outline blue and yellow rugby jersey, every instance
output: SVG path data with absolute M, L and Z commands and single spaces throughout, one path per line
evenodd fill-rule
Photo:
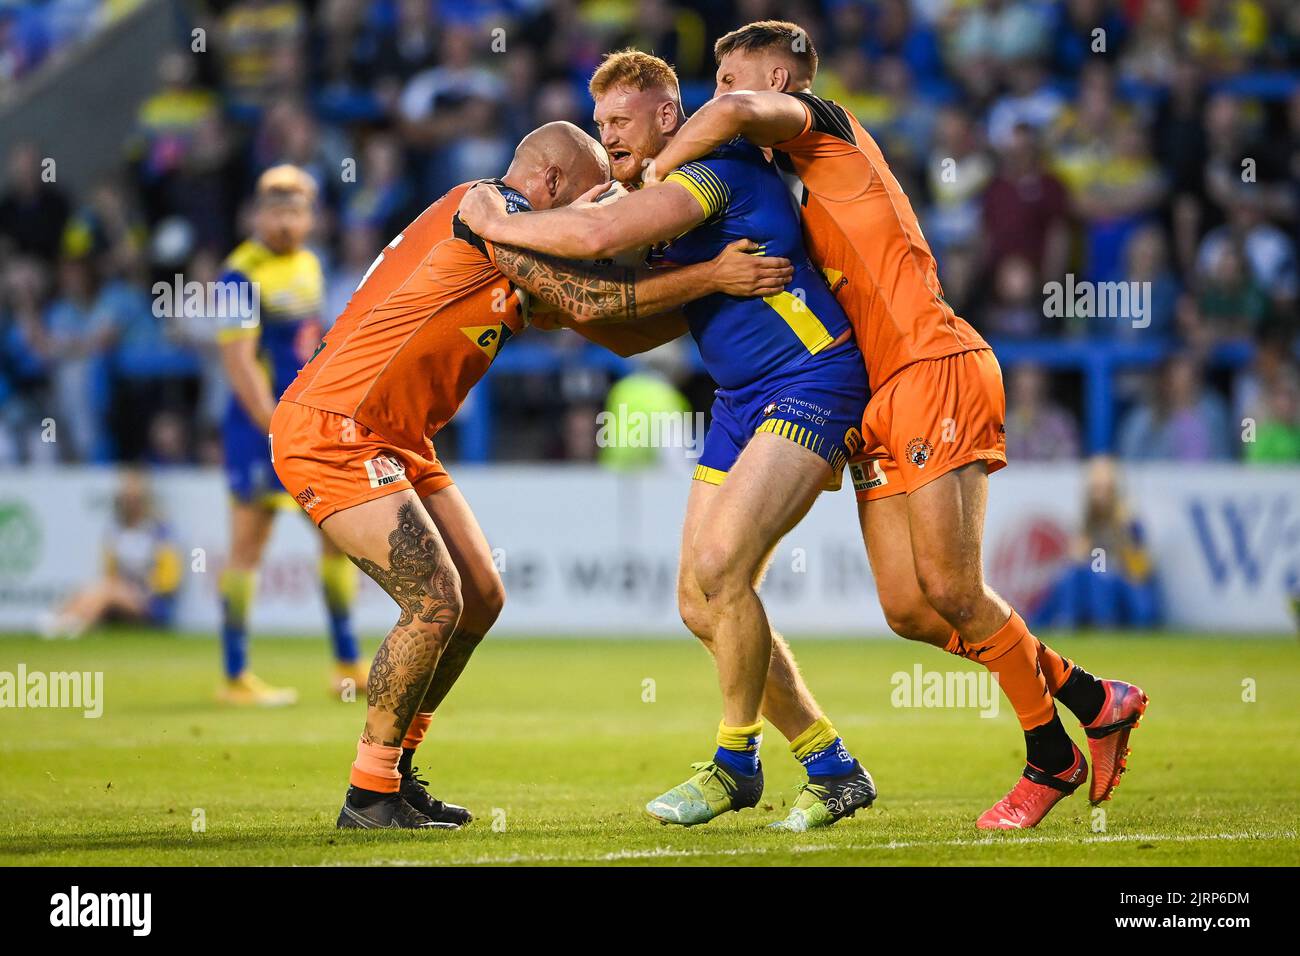
M 320 318 L 324 296 L 324 282 L 321 266 L 315 254 L 304 248 L 286 255 L 278 255 L 251 238 L 238 246 L 227 259 L 221 283 L 233 283 L 241 288 L 239 303 L 248 302 L 249 286 L 255 287 L 258 295 L 258 314 L 254 317 L 242 313 L 222 318 L 217 340 L 222 343 L 244 336 L 257 336 L 259 358 L 268 373 L 273 393 L 277 398 L 294 379 L 299 369 L 310 357 L 310 351 L 320 334 Z M 307 342 L 307 354 L 301 354 Z
M 320 317 L 324 298 L 324 279 L 316 254 L 305 248 L 286 255 L 278 255 L 252 238 L 239 245 L 227 258 L 220 281 L 227 286 L 225 314 L 219 318 L 218 343 L 249 336 L 256 337 L 258 359 L 267 376 L 273 396 L 278 398 L 296 377 L 299 369 L 307 362 L 321 335 Z M 226 470 L 232 493 L 244 500 L 282 490 L 269 461 L 265 431 L 254 423 L 232 393 L 223 425 Z M 256 310 L 248 309 L 255 300 Z
M 687 164 L 668 175 L 664 181 L 680 183 L 700 202 L 708 217 L 701 225 L 655 250 L 652 257 L 683 265 L 710 260 L 731 242 L 747 237 L 763 246 L 763 254 L 790 259 L 796 272 L 784 292 L 764 299 L 734 297 L 718 293 L 688 303 L 683 309 L 707 370 L 721 388 L 739 388 L 775 372 L 798 366 L 825 349 L 850 328 L 849 321 L 805 252 L 799 219 L 783 180 L 759 149 L 739 137 L 700 160 Z

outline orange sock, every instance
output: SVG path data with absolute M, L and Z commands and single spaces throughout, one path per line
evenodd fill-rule
M 1037 644 L 1038 663 L 1049 692 L 1054 698 L 1070 676 L 1074 666 L 1072 662 L 1064 658 L 1040 640 Z M 948 653 L 967 659 L 973 659 L 969 650 L 962 641 L 958 633 L 954 631 L 944 649 Z
M 1042 642 L 1037 640 L 1037 650 L 1038 664 L 1048 689 L 1052 696 L 1056 697 L 1058 692 L 1068 679 L 1074 665 Z
M 1048 723 L 1055 715 L 1055 705 L 1039 666 L 1038 653 L 1039 642 L 1029 631 L 1021 616 L 1012 609 L 1010 618 L 997 632 L 978 644 L 967 642 L 967 657 L 985 666 L 998 677 L 1001 689 L 1013 706 L 1024 730 L 1030 730 Z
M 350 783 L 362 789 L 385 793 L 399 792 L 401 779 L 398 766 L 402 751 L 400 747 L 390 747 L 368 743 L 363 740 L 357 744 L 357 757 L 351 769 Z
M 965 645 L 956 631 L 953 631 L 944 649 L 948 653 L 967 659 L 972 659 L 969 649 Z
M 402 742 L 402 749 L 413 750 L 417 748 L 424 738 L 433 718 L 433 712 L 427 713 L 416 713 Z

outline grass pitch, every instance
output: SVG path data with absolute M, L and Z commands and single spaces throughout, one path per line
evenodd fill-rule
M 256 640 L 251 658 L 261 677 L 300 688 L 301 704 L 287 710 L 228 710 L 213 703 L 219 656 L 213 642 L 117 631 L 69 643 L 0 638 L 0 671 L 103 671 L 105 703 L 99 720 L 68 709 L 0 709 L 0 863 L 8 865 L 700 864 L 907 865 L 1243 865 L 1300 863 L 1300 652 L 1294 639 L 1217 640 L 1169 635 L 1052 638 L 1051 644 L 1095 673 L 1140 682 L 1152 699 L 1122 786 L 1097 818 L 1081 792 L 1062 802 L 1037 831 L 981 835 L 973 820 L 1014 783 L 1023 759 L 1022 736 L 1009 706 L 989 720 L 973 709 L 899 708 L 890 703 L 896 671 L 966 669 L 972 665 L 900 640 L 792 641 L 810 685 L 848 744 L 875 776 L 880 796 L 874 807 L 827 830 L 797 836 L 762 829 L 783 816 L 803 775 L 776 730 L 768 727 L 764 747 L 767 790 L 761 807 L 690 830 L 660 826 L 640 812 L 646 800 L 688 776 L 690 762 L 709 757 L 720 706 L 711 660 L 692 640 L 486 640 L 439 715 L 418 758 L 437 794 L 471 807 L 478 819 L 464 831 L 417 834 L 336 832 L 334 825 L 363 716 L 363 703 L 343 703 L 327 695 L 328 656 L 322 640 Z M 1062 717 L 1081 747 L 1085 737 L 1065 712 Z

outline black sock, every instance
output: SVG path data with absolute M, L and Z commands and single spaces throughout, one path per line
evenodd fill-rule
M 1085 725 L 1090 724 L 1098 715 L 1105 701 L 1105 688 L 1101 680 L 1092 675 L 1076 663 L 1072 667 L 1070 675 L 1055 695 L 1056 700 L 1063 704 Z
M 1070 767 L 1074 760 L 1073 745 L 1060 720 L 1059 715 L 1054 715 L 1051 721 L 1033 729 L 1024 731 L 1028 763 L 1045 772 L 1053 775 L 1061 773 Z
M 354 806 L 360 808 L 366 808 L 382 800 L 393 797 L 394 794 L 373 791 L 352 785 L 349 790 L 347 797 L 347 801 Z
M 399 760 L 398 769 L 401 774 L 408 775 L 412 772 L 412 762 L 415 751 L 415 748 L 403 748 L 401 756 Z

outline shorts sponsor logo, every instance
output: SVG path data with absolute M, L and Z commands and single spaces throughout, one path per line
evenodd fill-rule
M 864 492 L 886 485 L 887 479 L 880 461 L 875 458 L 864 463 L 850 463 L 849 468 L 855 491 Z
M 404 479 L 404 467 L 398 460 L 390 456 L 381 456 L 381 457 L 365 461 L 364 464 L 372 489 L 388 485 Z
M 771 403 L 764 408 L 764 415 L 771 415 L 774 411 L 780 413 L 783 417 L 799 419 L 817 426 L 825 426 L 832 414 L 832 410 L 809 401 L 788 396 Z
M 305 489 L 299 492 L 294 496 L 296 500 L 304 510 L 309 511 L 318 505 L 321 501 L 320 497 L 315 493 L 311 486 L 307 486 Z
M 864 443 L 863 436 L 857 427 L 850 427 L 845 433 L 843 441 L 844 448 L 849 455 L 855 455 Z
M 933 445 L 927 439 L 918 437 L 911 440 L 907 445 L 906 456 L 911 463 L 919 469 L 924 467 L 931 457 L 933 452 Z

